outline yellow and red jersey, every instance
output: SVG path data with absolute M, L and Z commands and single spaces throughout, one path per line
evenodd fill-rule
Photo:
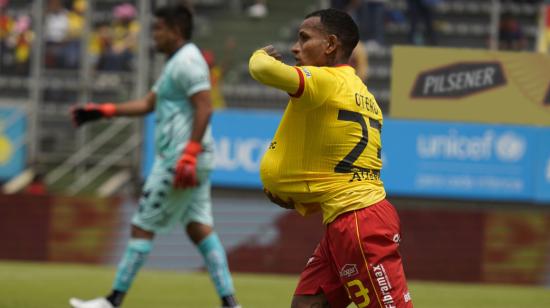
M 293 199 L 298 213 L 305 215 L 321 210 L 323 214 L 323 223 L 331 223 L 339 214 L 369 206 L 385 198 L 385 191 L 380 176 L 382 165 L 380 154 L 381 148 L 381 130 L 383 122 L 382 112 L 373 96 L 362 81 L 357 77 L 353 68 L 349 66 L 329 67 L 315 67 L 311 66 L 295 67 L 287 65 L 270 56 L 264 50 L 257 50 L 250 59 L 250 73 L 259 82 L 288 92 L 292 96 L 270 146 L 262 160 L 260 170 L 262 182 L 266 189 L 284 200 Z

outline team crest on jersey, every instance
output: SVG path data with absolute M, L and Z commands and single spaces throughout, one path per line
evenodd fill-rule
M 303 71 L 306 77 L 310 78 L 312 75 L 310 71 L 306 68 L 302 68 Z
M 340 276 L 343 278 L 350 278 L 354 276 L 358 275 L 357 265 L 355 264 L 345 264 L 340 271 Z

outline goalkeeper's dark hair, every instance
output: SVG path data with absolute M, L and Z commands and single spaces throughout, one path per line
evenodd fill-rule
M 163 19 L 170 28 L 179 30 L 181 34 L 185 40 L 189 40 L 192 38 L 193 24 L 193 15 L 190 9 L 186 6 L 182 4 L 177 5 L 160 7 L 153 12 L 155 17 Z
M 357 25 L 347 13 L 336 9 L 330 8 L 328 9 L 318 10 L 307 15 L 305 19 L 312 17 L 320 17 L 321 24 L 323 25 L 325 31 L 329 34 L 335 35 L 341 42 L 343 47 L 343 52 L 348 59 L 351 55 L 359 40 L 359 33 Z

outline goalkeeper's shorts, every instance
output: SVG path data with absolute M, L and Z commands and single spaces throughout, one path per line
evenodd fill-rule
M 398 248 L 400 240 L 400 233 L 399 219 L 393 206 L 386 199 L 368 207 L 339 215 L 334 221 L 328 224 L 324 235 L 301 274 L 295 295 L 313 295 L 323 293 L 329 302 L 331 307 L 346 307 L 353 301 L 357 307 L 404 307 L 409 308 L 413 307 L 406 281 Z
M 197 170 L 199 185 L 195 187 L 187 189 L 174 189 L 173 184 L 174 175 L 173 164 L 157 159 L 148 178 L 143 188 L 141 197 L 139 201 L 139 207 L 132 219 L 132 224 L 137 226 L 145 230 L 157 233 L 164 233 L 168 232 L 173 228 L 175 224 L 179 223 L 184 227 L 191 222 L 196 222 L 212 226 L 213 222 L 211 207 L 211 186 L 209 178 L 210 170 Z

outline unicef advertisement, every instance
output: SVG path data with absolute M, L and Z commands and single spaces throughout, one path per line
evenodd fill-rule
M 18 108 L 0 107 L 0 180 L 4 181 L 9 179 L 18 174 L 24 169 L 26 161 L 25 141 L 26 127 L 26 116 L 24 112 Z
M 537 147 L 536 164 L 534 168 L 535 175 L 536 179 L 536 200 L 542 202 L 550 203 L 550 128 L 540 128 L 539 131 L 539 139 L 537 143 Z
M 532 199 L 535 193 L 534 188 L 533 166 L 538 135 L 538 131 L 530 127 L 462 124 L 454 123 L 411 121 L 394 121 L 384 122 L 383 141 L 384 167 L 382 171 L 382 177 L 389 193 L 407 195 L 507 200 L 523 200 Z
M 384 164 L 381 175 L 389 195 L 454 198 L 484 200 L 514 200 L 550 203 L 550 128 L 540 128 L 527 126 L 493 125 L 385 119 L 383 129 L 383 142 L 382 157 Z M 215 140 L 215 169 L 211 175 L 213 186 L 262 189 L 258 168 L 262 157 L 268 147 L 282 116 L 281 112 L 242 111 L 234 110 L 215 112 L 212 121 L 212 127 Z M 154 156 L 152 142 L 152 132 L 144 147 L 151 154 L 146 154 L 146 165 L 150 165 Z

